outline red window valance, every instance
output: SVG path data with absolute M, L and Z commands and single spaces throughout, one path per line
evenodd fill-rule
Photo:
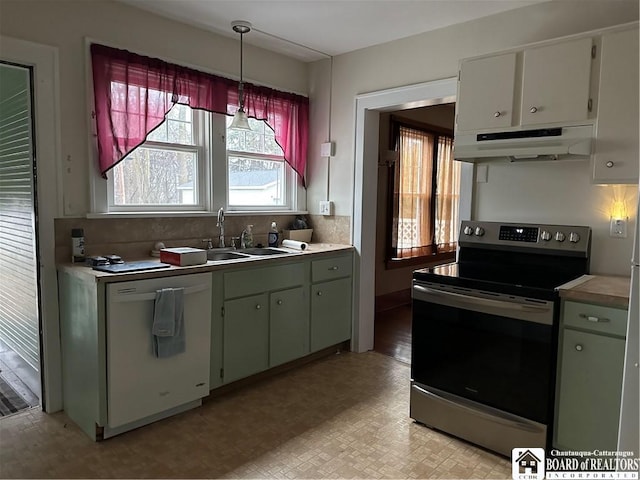
M 238 81 L 211 74 L 122 50 L 92 43 L 91 50 L 100 173 L 106 178 L 106 173 L 134 149 L 145 141 L 148 134 L 162 122 L 170 109 L 177 103 L 219 114 L 233 115 L 238 107 Z M 265 121 L 274 131 L 276 140 L 283 150 L 285 160 L 300 177 L 303 185 L 307 157 L 309 101 L 306 97 L 250 84 L 244 83 L 245 109 L 247 116 Z

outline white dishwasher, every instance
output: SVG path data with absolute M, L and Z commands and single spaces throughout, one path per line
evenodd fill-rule
M 105 437 L 130 429 L 122 426 L 129 424 L 133 428 L 167 416 L 162 414 L 194 401 L 196 406 L 201 403 L 201 398 L 209 394 L 211 310 L 212 274 L 202 273 L 107 284 L 106 330 L 107 360 L 107 424 Z M 164 288 L 184 288 L 184 327 L 186 348 L 184 352 L 167 358 L 158 358 L 154 355 L 152 329 L 156 291 Z

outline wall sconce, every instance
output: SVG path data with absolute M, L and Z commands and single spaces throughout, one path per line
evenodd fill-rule
M 625 199 L 618 199 L 614 198 L 611 203 L 610 210 L 610 236 L 618 238 L 627 238 L 628 211 Z

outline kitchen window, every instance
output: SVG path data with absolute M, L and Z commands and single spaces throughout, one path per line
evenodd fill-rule
M 390 176 L 391 202 L 389 224 L 390 239 L 387 257 L 388 263 L 407 259 L 436 260 L 451 257 L 457 246 L 457 231 L 459 219 L 458 208 L 460 185 L 460 165 L 453 160 L 453 139 L 450 133 L 426 126 L 410 124 L 394 120 L 392 124 L 393 142 L 398 153 L 398 159 Z
M 226 117 L 227 184 L 226 182 L 227 204 L 229 210 L 269 210 L 290 209 L 295 203 L 295 180 L 294 173 L 284 160 L 284 154 L 282 149 L 275 140 L 275 134 L 266 122 L 249 118 L 250 131 L 229 129 L 233 117 Z
M 144 213 L 215 212 L 221 205 L 232 211 L 297 211 L 303 209 L 304 195 L 297 195 L 305 186 L 304 174 L 307 158 L 309 101 L 306 97 L 248 83 L 244 84 L 245 106 L 253 128 L 252 132 L 227 132 L 226 125 L 238 107 L 238 82 L 233 80 L 130 52 L 92 43 L 90 48 L 93 77 L 94 109 L 90 114 L 95 121 L 96 166 L 91 181 L 93 213 Z
M 208 124 L 204 114 L 184 105 L 176 104 L 168 113 L 165 121 L 149 134 L 146 141 L 135 149 L 113 168 L 108 180 L 109 212 L 186 210 L 190 211 L 206 209 L 206 193 L 209 184 L 204 175 L 205 170 L 206 152 L 203 140 L 205 128 Z

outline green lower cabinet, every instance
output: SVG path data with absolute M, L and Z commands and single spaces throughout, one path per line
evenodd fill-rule
M 270 293 L 270 322 L 269 343 L 270 347 L 269 358 L 269 363 L 271 367 L 299 358 L 309 353 L 309 303 L 305 287 L 299 287 Z
M 555 440 L 556 448 L 575 450 L 616 450 L 625 346 L 624 339 L 564 328 L 561 352 L 561 368 L 559 382 Z
M 223 382 L 227 383 L 267 369 L 269 365 L 269 295 L 265 293 L 259 295 L 224 301 L 223 368 Z
M 351 338 L 351 318 L 352 304 L 351 299 L 352 292 L 351 277 L 342 279 L 313 284 L 311 288 L 311 348 L 312 352 L 340 343 Z

